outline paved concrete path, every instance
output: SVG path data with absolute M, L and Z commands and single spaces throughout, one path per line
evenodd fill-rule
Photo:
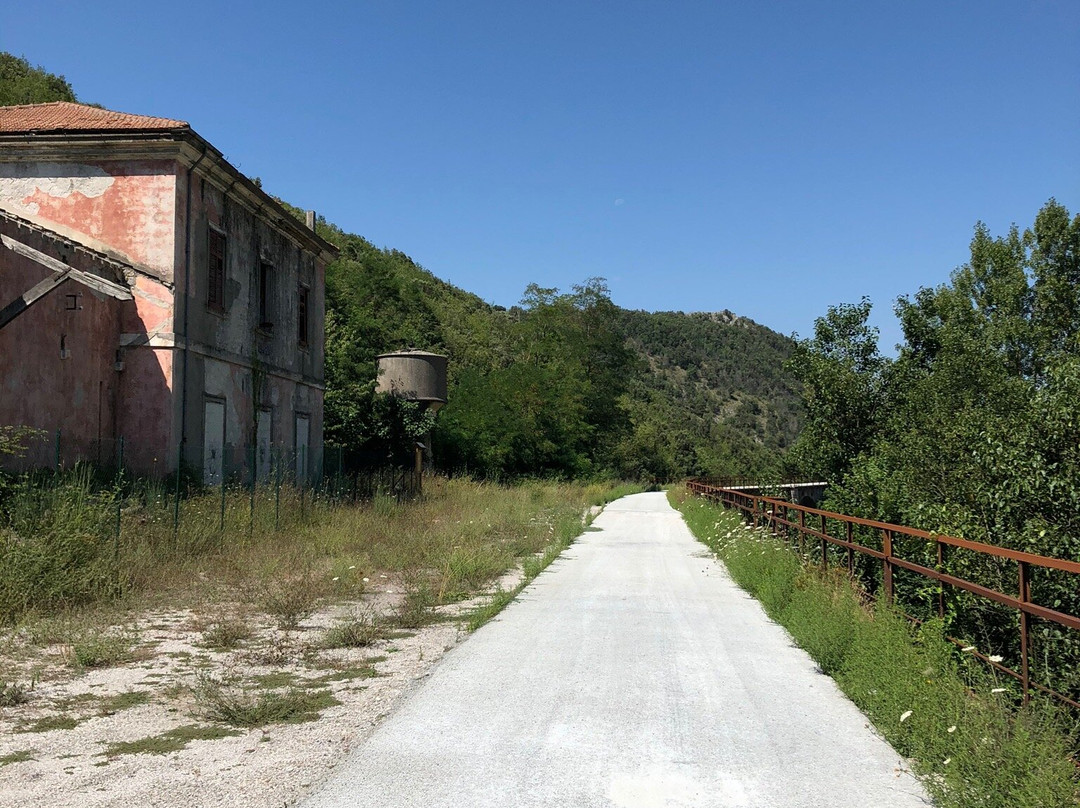
M 445 657 L 425 683 L 340 766 L 306 804 L 310 808 L 396 807 L 513 808 L 517 806 L 659 808 L 693 806 L 754 807 L 901 808 L 930 805 L 912 776 L 898 772 L 899 755 L 867 728 L 867 720 L 729 577 L 718 562 L 708 559 L 662 493 L 629 496 L 608 506 L 586 533 L 497 618 Z

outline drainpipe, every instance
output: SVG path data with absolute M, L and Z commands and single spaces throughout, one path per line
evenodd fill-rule
M 180 464 L 183 458 L 183 452 L 186 447 L 187 435 L 186 430 L 189 348 L 189 321 L 191 274 L 191 204 L 193 172 L 206 156 L 208 146 L 204 143 L 201 155 L 187 170 L 184 265 L 185 277 L 184 287 L 183 344 L 181 395 L 181 430 L 177 472 L 179 481 Z

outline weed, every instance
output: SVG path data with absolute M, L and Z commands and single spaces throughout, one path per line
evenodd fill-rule
M 33 760 L 37 750 L 33 749 L 25 749 L 23 750 L 18 750 L 0 757 L 0 766 L 5 766 L 11 764 Z
M 261 606 L 265 612 L 275 618 L 279 627 L 286 631 L 297 629 L 302 621 L 314 613 L 325 593 L 326 584 L 317 580 L 313 574 L 308 573 L 301 576 L 267 580 L 264 584 Z
M 262 689 L 252 692 L 230 687 L 212 679 L 204 679 L 196 689 L 196 697 L 207 719 L 239 727 L 258 727 L 276 723 L 293 724 L 317 719 L 323 709 L 341 703 L 327 690 L 315 690 L 292 688 L 282 691 Z
M 251 638 L 253 631 L 249 624 L 244 621 L 233 618 L 223 618 L 213 623 L 202 632 L 202 643 L 204 647 L 214 650 L 231 650 L 237 648 L 245 641 Z
M 238 731 L 216 726 L 198 725 L 194 724 L 179 727 L 165 732 L 159 735 L 146 737 L 132 742 L 121 742 L 110 744 L 103 754 L 109 757 L 127 754 L 166 754 L 184 749 L 190 742 L 197 740 L 216 740 L 227 737 L 241 735 Z
M 283 671 L 257 675 L 250 677 L 252 682 L 262 688 L 281 688 L 293 685 L 297 682 L 297 676 L 291 672 Z
M 340 621 L 327 630 L 322 640 L 322 647 L 327 648 L 360 648 L 367 647 L 387 636 L 385 628 L 371 612 L 353 616 Z
M 315 680 L 320 683 L 328 683 L 338 681 L 349 681 L 360 679 L 376 678 L 380 675 L 373 665 L 366 665 L 361 667 L 347 668 L 324 675 Z
M 68 663 L 73 667 L 81 669 L 112 667 L 132 660 L 134 656 L 133 650 L 135 643 L 134 635 L 120 632 L 89 632 L 72 640 L 67 650 Z
M 19 726 L 16 731 L 23 733 L 37 733 L 58 730 L 69 730 L 76 727 L 85 720 L 69 714 L 59 714 L 51 716 L 46 716 L 30 724 Z
M 395 611 L 394 621 L 401 627 L 408 629 L 417 629 L 435 621 L 437 616 L 435 610 L 437 599 L 429 584 L 424 581 L 416 584 L 407 590 L 404 598 Z
M 150 700 L 150 693 L 147 691 L 127 691 L 108 698 L 101 705 L 98 712 L 99 716 L 107 716 L 128 709 L 148 703 Z
M 263 664 L 273 666 L 279 666 L 287 664 L 292 661 L 297 654 L 297 650 L 290 632 L 286 631 L 273 632 L 268 638 L 266 644 L 250 653 L 252 658 Z
M 466 629 L 471 632 L 476 630 L 499 614 L 520 592 L 520 587 L 512 590 L 498 590 L 483 604 L 471 612 L 467 617 L 465 623 Z
M 20 705 L 27 702 L 30 697 L 29 693 L 32 688 L 18 682 L 4 683 L 0 682 L 0 707 L 12 707 Z

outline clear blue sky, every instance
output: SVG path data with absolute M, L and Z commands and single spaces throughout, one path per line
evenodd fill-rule
M 871 297 L 886 351 L 901 337 L 890 310 L 896 296 L 942 282 L 963 261 L 977 219 L 1001 235 L 1014 222 L 1025 228 L 1048 197 L 1080 211 L 1080 0 L 854 0 L 767 2 L 499 2 L 211 3 L 5 2 L 0 13 L 0 47 L 68 77 L 80 97 L 113 109 L 186 119 L 244 172 L 262 177 L 265 189 L 382 245 L 401 249 L 436 274 L 495 303 L 513 304 L 529 281 L 565 289 L 589 276 L 605 276 L 617 304 L 653 310 L 732 310 L 786 333 L 807 334 L 828 305 Z

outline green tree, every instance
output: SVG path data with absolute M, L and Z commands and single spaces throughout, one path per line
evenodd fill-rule
M 73 102 L 77 100 L 71 86 L 64 77 L 50 73 L 39 67 L 34 67 L 25 59 L 6 52 L 0 52 L 0 106 L 31 104 L 59 101 Z
M 878 432 L 884 393 L 883 377 L 887 364 L 878 351 L 878 331 L 867 324 L 872 304 L 865 298 L 858 304 L 844 304 L 829 308 L 826 316 L 815 319 L 815 337 L 800 342 L 787 366 L 801 384 L 805 413 L 804 427 L 793 449 L 793 463 L 805 473 L 834 482 L 840 481 L 858 456 L 870 448 Z

